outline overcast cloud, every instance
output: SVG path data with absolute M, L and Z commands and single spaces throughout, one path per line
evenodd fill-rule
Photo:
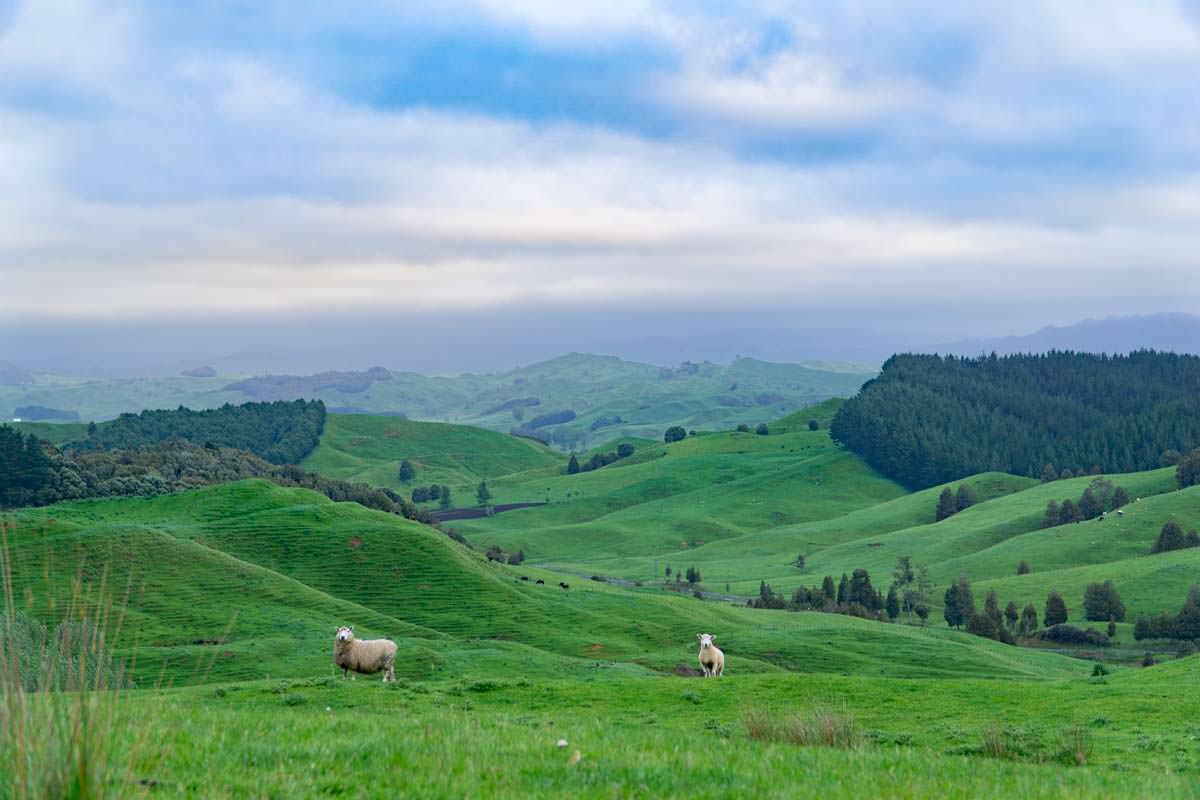
M 1197 309 L 1196 251 L 1200 217 L 1200 32 L 1195 3 L 1048 0 L 1028 3 L 728 2 L 700 3 L 612 0 L 601 3 L 371 0 L 352 4 L 38 0 L 0 3 L 0 316 L 11 321 L 223 314 L 499 310 L 538 304 L 556 307 L 640 306 L 697 309 L 957 309 L 966 320 L 1061 322 L 1110 313 Z

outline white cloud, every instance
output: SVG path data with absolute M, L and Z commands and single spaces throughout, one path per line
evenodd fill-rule
M 792 19 L 792 38 L 773 50 L 746 29 L 673 14 L 656 3 L 631 1 L 604 5 L 482 3 L 477 10 L 550 37 L 655 33 L 683 53 L 680 69 L 641 89 L 700 121 L 778 133 L 886 129 L 877 155 L 841 162 L 752 159 L 734 148 L 683 137 L 650 137 L 566 121 L 534 122 L 420 108 L 381 110 L 341 99 L 250 53 L 147 51 L 138 21 L 84 2 L 78 23 L 98 30 L 77 61 L 52 59 L 51 18 L 27 3 L 0 39 L 0 66 L 85 86 L 114 100 L 115 110 L 82 119 L 0 107 L 0 266 L 5 282 L 0 314 L 121 315 L 207 310 L 475 308 L 531 301 L 554 303 L 684 302 L 815 306 L 863 301 L 923 304 L 935 297 L 966 305 L 1027 302 L 1030 289 L 1083 304 L 1113 295 L 1113 285 L 1175 284 L 1178 302 L 1200 301 L 1189 280 L 1200 201 L 1195 174 L 1008 186 L 1009 168 L 974 164 L 955 148 L 1066 143 L 1089 126 L 1091 110 L 1055 95 L 998 87 L 1003 71 L 1036 71 L 1023 61 L 1080 66 L 1101 63 L 1115 53 L 1145 61 L 1191 59 L 1191 31 L 1164 8 L 1160 23 L 1128 21 L 1161 47 L 1125 45 L 1090 21 L 1077 33 L 1045 7 L 1004 28 L 958 83 L 932 87 L 910 74 L 863 67 L 826 35 L 829 20 Z M 1196 151 L 1196 143 L 1179 134 L 1176 151 Z M 955 25 L 983 26 L 982 12 Z

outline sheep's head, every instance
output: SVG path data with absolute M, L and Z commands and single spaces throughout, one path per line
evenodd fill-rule
M 714 646 L 715 638 L 713 635 L 705 633 L 698 633 L 697 637 L 700 643 L 701 649 L 709 648 Z
M 336 632 L 335 641 L 340 644 L 352 642 L 354 640 L 353 627 L 339 627 Z

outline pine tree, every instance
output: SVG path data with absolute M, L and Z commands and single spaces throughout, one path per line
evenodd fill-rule
M 993 589 L 988 592 L 985 601 L 984 614 L 994 629 L 998 631 L 1003 625 L 1003 618 L 1002 613 L 999 607 L 997 592 Z
M 1033 633 L 1038 627 L 1038 617 L 1036 609 L 1032 603 L 1028 603 L 1022 610 L 1018 630 L 1020 636 L 1027 636 Z
M 1019 619 L 1019 613 L 1017 605 L 1014 601 L 1010 601 L 1005 608 L 1004 615 L 1008 629 L 1014 629 Z
M 442 485 L 441 489 L 439 505 L 442 510 L 447 510 L 451 508 L 452 503 L 450 487 Z
M 976 494 L 970 485 L 964 483 L 959 486 L 956 496 L 956 511 L 962 511 L 976 504 L 977 500 Z
M 1084 519 L 1093 519 L 1099 515 L 1102 509 L 1091 487 L 1085 489 L 1080 499 L 1078 508 Z
M 944 598 L 944 617 L 948 625 L 955 628 L 962 627 L 975 612 L 970 580 L 963 574 L 958 580 L 947 589 Z
M 953 515 L 957 510 L 957 502 L 953 492 L 948 485 L 943 489 L 938 502 L 935 515 L 935 521 L 939 522 Z
M 830 605 L 837 602 L 837 590 L 832 576 L 827 575 L 823 578 L 821 589 L 822 594 Z
M 1127 490 L 1120 486 L 1116 486 L 1114 490 L 1111 505 L 1113 510 L 1120 508 L 1128 504 L 1130 500 Z
M 899 616 L 900 610 L 900 605 L 897 593 L 896 584 L 893 583 L 889 588 L 885 604 L 885 608 L 889 619 L 895 620 Z
M 572 453 L 569 460 L 567 468 L 567 474 L 571 475 L 578 474 L 580 470 L 580 466 L 576 454 Z
M 1065 602 L 1059 593 L 1055 590 L 1051 590 L 1046 602 L 1043 620 L 1044 620 L 1044 627 L 1049 627 L 1067 622 L 1068 616 L 1068 612 Z
M 1168 521 L 1163 526 L 1149 553 L 1154 554 L 1186 548 L 1186 538 L 1180 525 L 1174 521 Z
M 402 460 L 398 473 L 398 480 L 403 483 L 410 483 L 416 476 L 416 471 L 414 466 L 408 459 Z
M 1067 524 L 1082 521 L 1083 517 L 1075 503 L 1071 499 L 1063 500 L 1060 510 L 1059 524 Z
M 1020 575 L 1027 574 L 1031 571 L 1030 567 L 1026 561 L 1022 560 L 1019 564 L 1017 570 L 1017 574 Z
M 1056 501 L 1050 500 L 1047 504 L 1043 521 L 1043 527 L 1047 528 L 1059 525 L 1062 521 L 1060 507 Z
M 488 507 L 492 498 L 492 494 L 486 484 L 486 481 L 481 481 L 477 488 L 476 495 L 477 504 L 482 507 Z
M 849 578 L 847 574 L 843 573 L 837 589 L 837 605 L 844 605 L 849 602 L 848 598 L 849 588 Z
M 1046 463 L 1043 469 L 1041 480 L 1044 483 L 1050 482 L 1058 480 L 1058 474 L 1053 465 L 1049 463 Z

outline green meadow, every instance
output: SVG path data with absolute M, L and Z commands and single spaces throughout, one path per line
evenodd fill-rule
M 596 470 L 567 475 L 565 456 L 529 440 L 485 430 L 387 417 L 333 415 L 306 469 L 401 490 L 396 472 L 405 458 L 418 468 L 412 485 L 448 484 L 459 507 L 474 505 L 473 486 L 486 479 L 497 503 L 537 502 L 545 505 L 448 523 L 472 543 L 471 550 L 435 528 L 304 490 L 247 480 L 171 495 L 86 500 L 6 513 L 2 549 L 13 611 L 51 625 L 83 607 L 102 617 L 112 652 L 129 670 L 112 725 L 126 748 L 103 793 L 115 796 L 585 796 L 860 796 L 865 787 L 882 796 L 1195 797 L 1200 759 L 1200 658 L 1173 658 L 1170 643 L 1133 644 L 1130 623 L 1140 613 L 1177 610 L 1191 584 L 1200 581 L 1200 549 L 1147 555 L 1163 521 L 1200 525 L 1200 489 L 1178 490 L 1173 469 L 1107 477 L 1135 497 L 1120 516 L 1051 528 L 1040 526 L 1046 501 L 1078 497 L 1092 478 L 1042 483 L 997 472 L 965 478 L 980 502 L 940 522 L 933 522 L 940 487 L 910 493 L 835 445 L 826 433 L 834 402 L 773 422 L 768 435 L 734 431 L 703 432 L 672 444 L 637 438 L 634 455 Z M 964 572 L 974 580 L 977 604 L 994 587 L 1002 600 L 1041 605 L 1052 586 L 1066 597 L 1072 623 L 1082 623 L 1082 592 L 1089 582 L 1114 580 L 1130 612 L 1102 669 L 1088 650 L 1009 646 L 947 628 L 937 606 L 948 583 Z M 885 623 L 840 615 L 747 608 L 762 580 L 783 591 L 865 567 L 882 590 L 902 554 L 928 567 L 935 586 L 929 626 Z M 399 643 L 396 684 L 344 680 L 331 662 L 333 631 L 342 625 Z M 698 632 L 715 633 L 727 657 L 725 678 L 694 679 Z M 703 599 L 665 577 L 666 566 L 700 569 Z M 486 559 L 491 544 L 527 556 L 518 566 Z M 1163 663 L 1138 667 L 1145 648 Z

